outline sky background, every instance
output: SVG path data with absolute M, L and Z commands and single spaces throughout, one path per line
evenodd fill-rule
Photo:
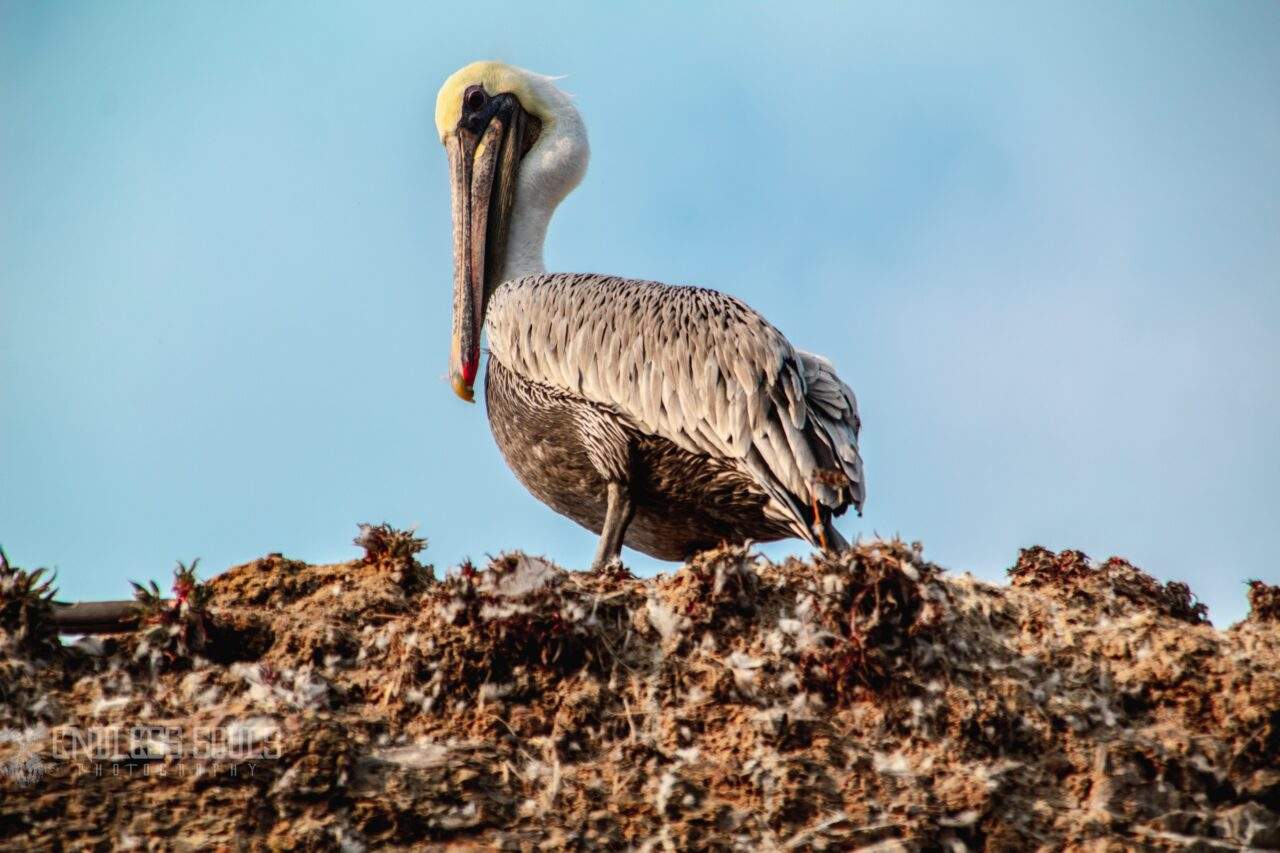
M 520 547 L 578 569 L 589 564 L 596 538 L 536 502 L 505 468 L 480 407 L 456 400 L 445 381 L 450 328 L 450 221 L 445 159 L 431 122 L 436 88 L 469 60 L 495 58 L 567 79 L 592 136 L 592 167 L 553 222 L 545 256 L 550 270 L 612 273 L 713 287 L 746 299 L 800 347 L 829 355 L 860 397 L 869 492 L 865 517 L 844 519 L 844 532 L 921 540 L 931 560 L 996 581 L 1029 544 L 1126 557 L 1162 579 L 1188 580 L 1222 626 L 1245 613 L 1244 579 L 1280 580 L 1280 380 L 1280 3 L 838 4 L 279 3 L 2 3 L 0 7 L 0 539 L 16 564 L 56 566 L 65 598 L 126 598 L 126 579 L 167 578 L 174 561 L 199 556 L 208 573 L 275 551 L 312 561 L 350 559 L 358 521 L 418 525 L 437 567 Z M 623 559 L 642 574 L 672 567 L 627 551 Z M 785 542 L 763 549 L 773 557 L 805 549 Z

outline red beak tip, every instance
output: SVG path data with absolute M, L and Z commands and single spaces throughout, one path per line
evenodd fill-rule
M 452 380 L 452 388 L 457 396 L 467 402 L 474 402 L 474 394 L 473 383 L 465 380 L 463 376 L 455 374 Z

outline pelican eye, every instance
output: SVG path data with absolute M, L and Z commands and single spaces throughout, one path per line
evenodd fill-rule
M 481 86 L 472 86 L 465 92 L 463 100 L 464 106 L 470 111 L 474 112 L 483 109 L 487 100 L 486 94 Z

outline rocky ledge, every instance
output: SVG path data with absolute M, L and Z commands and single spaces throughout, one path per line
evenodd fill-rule
M 1095 564 L 1079 552 L 1022 551 L 1005 587 L 943 572 L 902 541 L 863 542 L 839 557 L 771 563 L 745 549 L 723 548 L 656 578 L 566 571 L 539 557 L 507 553 L 480 570 L 467 563 L 440 576 L 416 558 L 424 542 L 384 526 L 362 530 L 363 560 L 312 566 L 274 554 L 201 582 L 180 571 L 172 599 L 141 588 L 138 631 L 62 643 L 48 629 L 51 604 L 37 577 L 13 568 L 0 573 L 0 841 L 4 848 L 329 847 L 741 849 L 1235 849 L 1280 847 L 1280 595 L 1274 586 L 1252 584 L 1250 617 L 1225 631 L 1211 626 L 1185 585 L 1159 583 L 1120 559 Z

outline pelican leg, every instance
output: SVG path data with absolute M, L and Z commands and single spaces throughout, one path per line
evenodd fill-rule
M 615 481 L 609 481 L 607 488 L 607 505 L 606 516 L 592 567 L 597 572 L 612 563 L 620 560 L 620 552 L 627 528 L 634 515 L 634 507 L 626 485 Z
M 819 506 L 816 492 L 810 485 L 810 490 L 811 506 L 813 514 L 813 523 L 811 528 L 817 536 L 821 550 L 828 553 L 830 550 L 826 535 L 826 529 Z

